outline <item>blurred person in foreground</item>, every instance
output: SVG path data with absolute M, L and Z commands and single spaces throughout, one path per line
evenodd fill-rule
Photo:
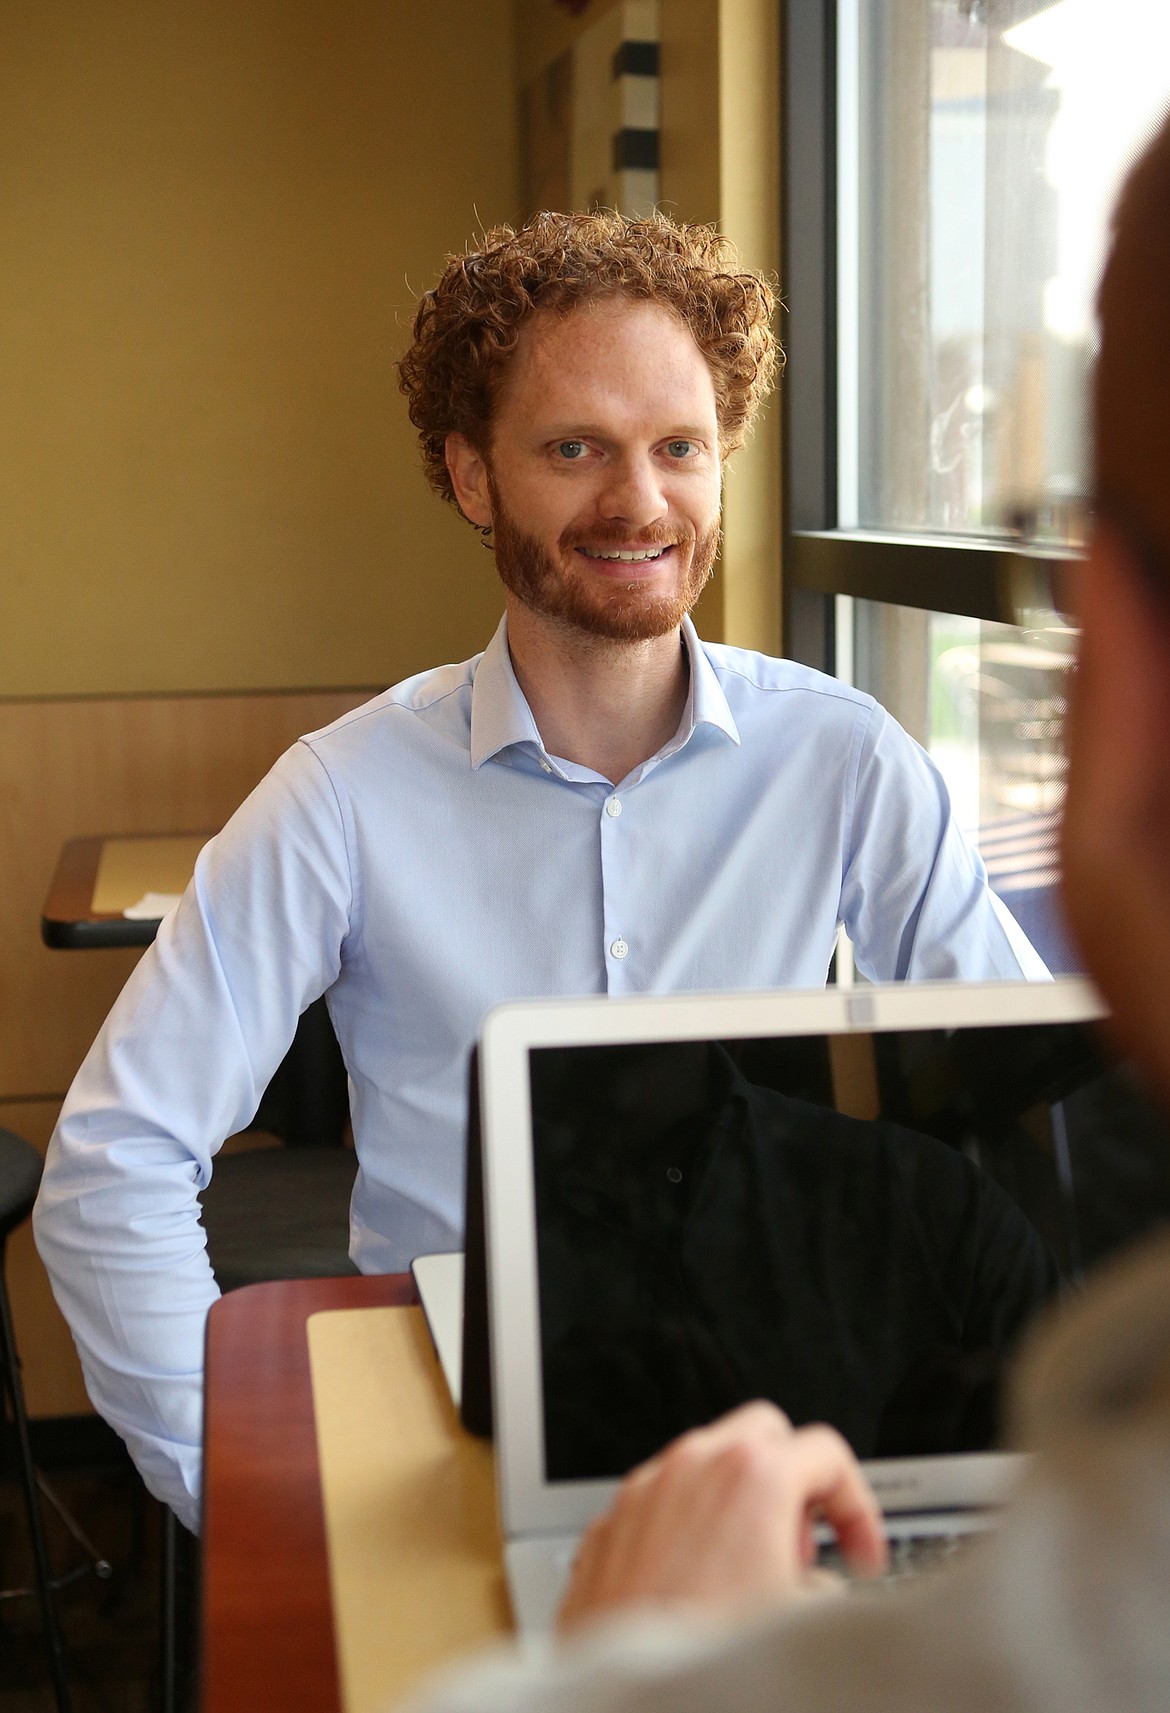
M 754 1404 L 682 1439 L 626 1480 L 612 1509 L 586 1535 L 561 1614 L 558 1644 L 472 1668 L 429 1703 L 436 1713 L 688 1709 L 976 1710 L 1145 1710 L 1170 1706 L 1170 1240 L 1162 1236 L 1101 1273 L 1085 1296 L 1038 1331 L 1016 1377 L 1013 1439 L 1035 1455 L 1004 1525 L 953 1568 L 902 1589 L 825 1598 L 825 1581 L 810 1566 L 810 1518 L 825 1517 L 858 1571 L 880 1571 L 886 1557 L 877 1508 L 849 1448 L 827 1427 L 793 1428 L 770 1406 Z M 1170 1104 L 1170 455 L 1170 122 L 1138 165 L 1123 195 L 1099 301 L 1102 341 L 1095 387 L 1095 526 L 1084 571 L 1081 655 L 1069 718 L 1070 773 L 1063 836 L 1065 905 L 1087 962 L 1112 1009 L 1114 1031 L 1163 1103 Z

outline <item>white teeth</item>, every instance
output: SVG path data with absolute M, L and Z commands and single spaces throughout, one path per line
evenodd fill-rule
M 606 552 L 598 550 L 583 549 L 586 555 L 594 558 L 615 561 L 638 562 L 655 559 L 661 556 L 665 549 L 638 551 L 624 551 Z

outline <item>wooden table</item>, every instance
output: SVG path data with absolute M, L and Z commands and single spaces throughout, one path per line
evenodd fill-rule
M 129 920 L 121 913 L 147 892 L 182 892 L 194 869 L 195 856 L 211 835 L 210 831 L 161 835 L 93 836 L 70 839 L 64 844 L 42 911 L 42 939 L 54 949 L 93 949 L 150 945 L 157 931 L 157 919 Z
M 332 1280 L 306 1280 L 249 1286 L 220 1299 L 209 1316 L 206 1372 L 201 1705 L 205 1713 L 343 1713 L 328 1556 L 326 1512 L 320 1475 L 307 1322 L 323 1310 L 381 1309 L 416 1301 L 410 1275 Z M 480 1487 L 478 1509 L 491 1488 L 489 1452 L 461 1432 L 448 1409 L 451 1426 L 442 1430 L 463 1466 L 463 1481 Z M 472 1640 L 500 1632 L 508 1620 L 498 1561 L 498 1538 L 493 1534 L 491 1549 L 499 1593 L 473 1595 Z M 450 1505 L 435 1523 L 445 1552 L 458 1551 L 459 1507 Z M 457 1565 L 442 1573 L 443 1603 L 461 1598 Z M 424 1513 L 417 1526 L 425 1529 L 433 1516 L 420 1493 Z M 379 1611 L 385 1627 L 393 1626 L 395 1613 Z M 482 1568 L 484 1549 L 482 1532 L 477 1548 Z
M 287 1281 L 246 1287 L 222 1298 L 212 1309 L 207 1330 L 202 1611 L 202 1713 L 340 1712 L 326 1541 L 305 1325 L 310 1314 L 326 1309 L 405 1304 L 416 1300 L 410 1274 L 349 1279 Z

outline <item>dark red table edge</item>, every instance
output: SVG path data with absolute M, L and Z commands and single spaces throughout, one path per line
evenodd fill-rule
M 323 1505 L 319 1472 L 306 1327 L 310 1315 L 325 1310 L 408 1305 L 418 1300 L 411 1274 L 266 1283 L 241 1288 L 215 1303 L 208 1318 L 206 1351 L 200 1696 L 202 1713 L 341 1713 Z

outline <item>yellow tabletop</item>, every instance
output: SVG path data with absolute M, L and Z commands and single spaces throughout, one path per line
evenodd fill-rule
M 91 908 L 95 914 L 119 914 L 133 905 L 147 893 L 182 894 L 193 873 L 196 857 L 208 838 L 208 834 L 182 835 L 110 837 L 104 841 L 96 875 Z
M 421 1311 L 415 1307 L 326 1311 L 309 1317 L 307 1332 L 344 1713 L 382 1713 L 431 1670 L 510 1632 L 511 1622 L 503 1572 L 491 1446 L 468 1435 L 458 1423 Z

